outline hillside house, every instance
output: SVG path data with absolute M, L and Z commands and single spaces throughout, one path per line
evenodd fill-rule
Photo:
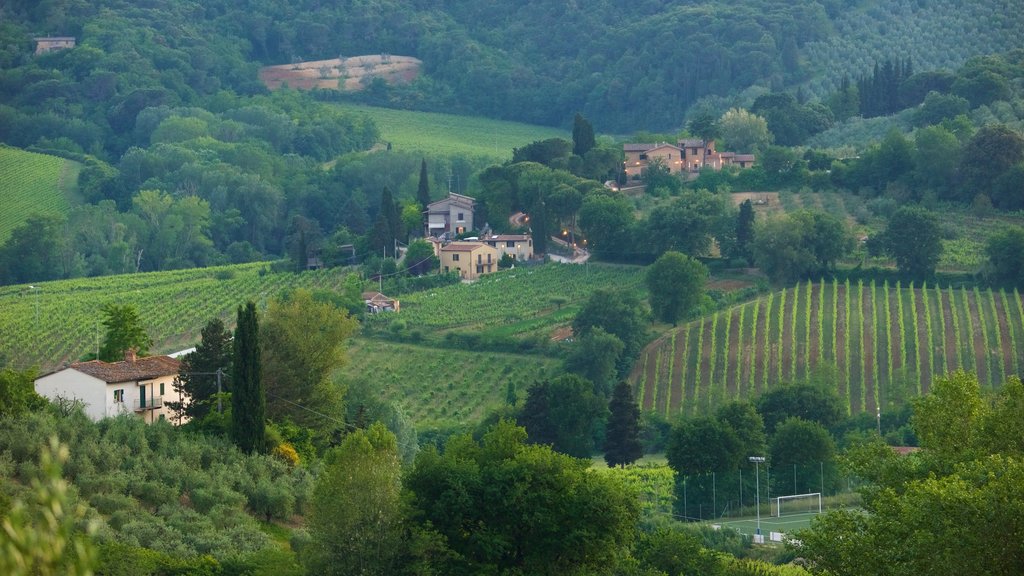
M 74 48 L 77 40 L 73 37 L 37 37 L 32 39 L 36 42 L 35 56 L 59 50 Z
M 367 313 L 375 314 L 382 312 L 400 312 L 400 301 L 390 298 L 379 292 L 366 292 L 362 294 Z
M 164 399 L 179 400 L 173 391 L 173 383 L 179 372 L 180 361 L 168 356 L 153 356 L 137 358 L 134 351 L 126 351 L 125 360 L 111 363 L 98 360 L 74 363 L 65 368 L 37 378 L 35 382 L 35 390 L 39 394 L 50 399 L 62 398 L 79 400 L 84 403 L 85 413 L 94 421 L 123 414 L 134 413 L 148 423 L 170 418 L 172 414 L 164 404 Z
M 528 260 L 534 257 L 532 238 L 529 234 L 502 234 L 498 235 L 491 235 L 481 238 L 481 242 L 495 248 L 498 252 L 498 258 L 499 260 L 507 254 L 517 261 Z
M 468 242 L 464 241 L 456 241 L 440 247 L 440 267 L 443 272 L 457 271 L 463 280 L 477 280 L 480 275 L 497 271 L 497 264 L 499 259 L 498 250 L 494 247 L 479 241 Z
M 667 143 L 628 143 L 623 145 L 625 157 L 624 168 L 628 179 L 639 179 L 652 163 L 659 162 L 673 174 L 680 175 L 695 174 L 706 167 L 718 170 L 730 165 L 746 168 L 753 166 L 755 158 L 753 154 L 737 154 L 733 152 L 718 152 L 715 148 L 715 140 L 689 139 L 678 140 L 675 145 Z
M 440 236 L 445 233 L 456 235 L 461 234 L 474 229 L 473 214 L 475 207 L 475 199 L 471 197 L 453 193 L 449 193 L 446 198 L 429 204 L 425 213 L 425 236 Z

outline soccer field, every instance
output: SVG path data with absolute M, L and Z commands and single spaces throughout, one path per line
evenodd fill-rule
M 818 515 L 817 512 L 787 515 L 780 518 L 762 515 L 760 522 L 762 533 L 767 541 L 770 532 L 783 532 L 789 534 L 808 527 L 812 518 Z M 757 520 L 755 516 L 733 519 L 723 519 L 708 523 L 734 529 L 743 534 L 756 534 Z

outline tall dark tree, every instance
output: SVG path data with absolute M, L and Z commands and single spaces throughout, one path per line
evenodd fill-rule
M 538 198 L 531 209 L 530 216 L 530 226 L 534 250 L 538 254 L 543 254 L 546 250 L 546 244 L 548 240 L 548 216 L 545 202 L 542 198 Z
M 900 272 L 913 279 L 926 279 L 933 275 L 943 249 L 938 219 L 934 214 L 923 208 L 915 206 L 904 206 L 896 211 L 890 219 L 886 230 L 878 236 L 873 246 L 893 257 Z
M 389 188 L 385 186 L 381 197 L 380 210 L 384 217 L 387 224 L 389 234 L 391 238 L 391 245 L 388 249 L 392 256 L 396 256 L 393 252 L 395 239 L 400 239 L 404 238 L 404 233 L 401 218 L 401 207 L 394 201 L 393 196 Z
M 152 342 L 145 330 L 138 312 L 135 306 L 131 305 L 106 304 L 101 309 L 105 317 L 102 323 L 106 328 L 106 334 L 99 352 L 99 359 L 108 362 L 118 361 L 124 359 L 126 350 L 133 349 L 136 355 L 141 356 L 147 355 Z
M 615 336 L 622 341 L 624 348 L 617 364 L 618 373 L 621 378 L 629 371 L 635 358 L 645 342 L 647 333 L 646 328 L 645 312 L 638 298 L 630 292 L 607 289 L 599 289 L 593 293 L 573 321 L 573 332 L 579 338 L 586 337 L 595 327 L 600 327 L 606 332 Z
M 589 121 L 577 112 L 574 119 L 573 132 L 573 154 L 582 157 L 596 145 L 596 141 L 593 128 Z
M 643 449 L 640 439 L 640 409 L 634 399 L 631 388 L 626 381 L 621 381 L 616 386 L 609 404 L 609 419 L 607 424 L 604 447 L 605 455 L 605 460 L 609 467 L 624 466 L 633 463 L 643 455 Z
M 736 229 L 735 256 L 746 259 L 748 264 L 752 264 L 753 258 L 751 247 L 753 242 L 754 232 L 755 215 L 750 198 L 740 204 L 736 220 Z
M 421 210 L 426 211 L 428 206 L 431 202 L 427 166 L 425 159 L 421 159 L 421 164 L 418 184 L 416 198 Z
M 255 304 L 250 301 L 244 307 L 239 306 L 237 312 L 237 324 L 234 335 L 233 350 L 232 397 L 232 438 L 239 448 L 248 453 L 265 451 L 265 422 L 266 400 L 261 377 L 261 358 L 259 342 L 259 330 L 257 313 Z
M 217 404 L 213 399 L 218 390 L 218 370 L 221 389 L 225 392 L 229 391 L 232 357 L 233 353 L 231 333 L 220 318 L 211 318 L 201 331 L 201 341 L 194 351 L 186 355 L 182 360 L 174 388 L 182 397 L 180 401 L 167 403 L 172 410 L 193 420 L 203 419 Z

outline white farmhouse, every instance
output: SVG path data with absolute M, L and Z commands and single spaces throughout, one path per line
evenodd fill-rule
M 109 363 L 98 360 L 74 363 L 65 368 L 48 374 L 35 380 L 35 389 L 37 393 L 50 399 L 63 398 L 83 401 L 85 412 L 91 419 L 96 420 L 128 413 L 135 413 L 148 423 L 171 418 L 172 414 L 164 404 L 164 400 L 178 400 L 173 394 L 173 382 L 179 371 L 180 361 L 168 356 L 153 356 L 137 358 L 133 351 L 127 351 L 123 361 Z

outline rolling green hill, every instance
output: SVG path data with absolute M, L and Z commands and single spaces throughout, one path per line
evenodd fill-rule
M 1009 375 L 1018 374 L 1024 362 L 1019 343 L 1024 341 L 1024 304 L 1019 293 L 972 289 L 939 288 L 935 286 L 845 283 L 834 282 L 801 284 L 682 326 L 649 345 L 637 362 L 631 377 L 641 407 L 668 415 L 701 413 L 721 402 L 736 398 L 749 398 L 776 385 L 819 376 L 836 382 L 837 392 L 852 414 L 871 412 L 894 401 L 927 392 L 933 377 L 960 369 L 976 372 L 983 386 L 998 387 Z
M 33 214 L 65 214 L 74 203 L 73 196 L 77 188 L 79 164 L 62 158 L 0 146 L 0 205 L 4 206 L 0 212 L 0 244 L 8 238 L 12 230 Z

